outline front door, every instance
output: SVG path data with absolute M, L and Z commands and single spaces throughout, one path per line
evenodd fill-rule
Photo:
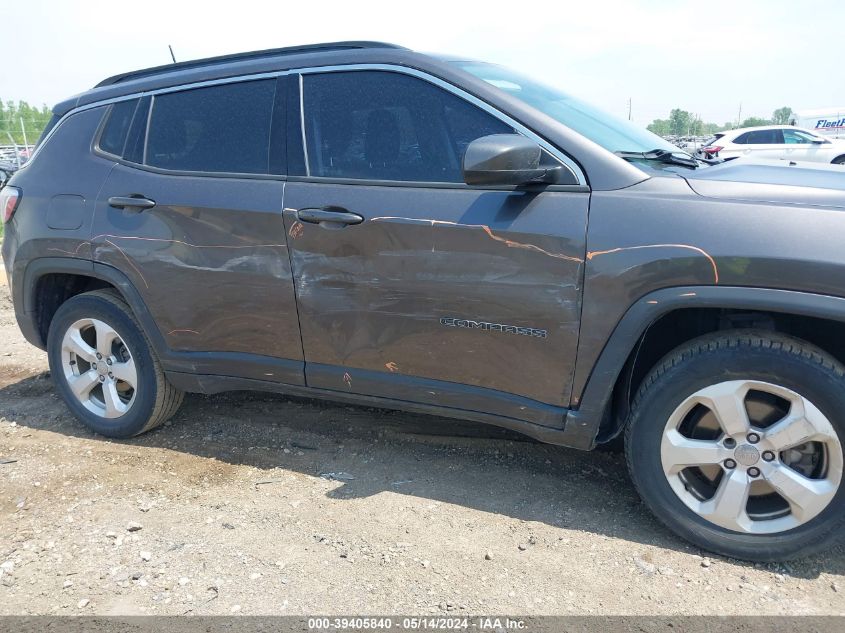
M 491 133 L 514 133 L 513 126 L 457 95 L 421 78 L 395 72 L 369 70 L 305 74 L 302 82 L 308 176 L 289 180 L 285 194 L 285 215 L 309 386 L 486 412 L 550 425 L 561 424 L 560 409 L 568 404 L 577 343 L 589 194 L 583 186 L 558 186 L 544 192 L 470 188 L 462 184 L 461 159 L 468 142 Z

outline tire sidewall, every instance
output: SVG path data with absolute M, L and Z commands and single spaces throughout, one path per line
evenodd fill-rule
M 715 383 L 733 380 L 755 380 L 783 386 L 807 398 L 826 415 L 844 445 L 845 421 L 834 413 L 845 410 L 845 392 L 842 388 L 842 379 L 831 369 L 803 354 L 764 347 L 743 346 L 716 348 L 691 357 L 669 369 L 653 382 L 643 394 L 630 421 L 627 450 L 632 477 L 642 497 L 662 522 L 689 540 L 726 555 L 763 561 L 782 560 L 811 553 L 824 545 L 845 521 L 845 486 L 841 483 L 835 496 L 824 510 L 810 521 L 789 531 L 773 534 L 747 534 L 735 532 L 712 524 L 687 507 L 671 487 L 663 471 L 660 448 L 667 421 L 676 408 L 693 393 Z
M 146 340 L 131 317 L 117 305 L 102 297 L 81 295 L 70 299 L 60 306 L 51 322 L 47 344 L 49 365 L 55 386 L 62 398 L 75 416 L 94 432 L 111 438 L 128 438 L 138 434 L 144 430 L 155 405 L 157 387 L 153 362 Z M 128 412 L 118 418 L 106 419 L 87 410 L 71 391 L 62 366 L 62 339 L 72 323 L 85 318 L 97 319 L 106 323 L 116 331 L 127 347 L 135 363 L 138 382 L 134 401 Z

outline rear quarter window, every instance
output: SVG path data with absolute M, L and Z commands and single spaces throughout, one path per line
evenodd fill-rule
M 102 151 L 115 156 L 122 156 L 128 132 L 138 103 L 138 99 L 133 99 L 116 103 L 111 105 L 106 115 L 106 121 L 99 139 L 98 147 Z

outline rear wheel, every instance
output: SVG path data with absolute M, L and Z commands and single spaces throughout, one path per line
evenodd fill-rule
M 707 549 L 738 558 L 761 561 L 783 560 L 816 552 L 836 542 L 845 522 L 845 489 L 842 485 L 845 396 L 842 389 L 845 368 L 827 354 L 807 343 L 773 333 L 739 332 L 698 339 L 668 355 L 648 376 L 639 390 L 626 431 L 626 456 L 636 488 L 658 518 L 681 536 Z
M 832 164 L 841 165 L 845 165 L 845 155 L 835 158 L 832 162 Z
M 74 296 L 59 307 L 51 323 L 48 339 L 48 353 L 51 372 L 58 391 L 72 412 L 90 429 L 102 435 L 115 438 L 125 438 L 137 435 L 160 425 L 175 413 L 184 395 L 168 382 L 144 334 L 127 305 L 116 294 L 106 290 L 99 290 Z

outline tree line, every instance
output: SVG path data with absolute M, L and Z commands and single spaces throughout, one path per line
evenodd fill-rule
M 678 108 L 672 109 L 668 119 L 656 119 L 646 128 L 659 136 L 675 135 L 680 136 L 701 136 L 708 135 L 721 131 L 739 128 L 772 125 L 786 125 L 793 119 L 794 115 L 791 108 L 786 106 L 777 109 L 773 112 L 771 118 L 749 117 L 740 122 L 727 122 L 722 125 L 705 122 L 698 116 Z
M 0 146 L 14 143 L 24 145 L 24 135 L 31 146 L 37 141 L 52 115 L 51 109 L 44 104 L 40 108 L 30 105 L 24 101 L 4 101 L 0 100 Z

